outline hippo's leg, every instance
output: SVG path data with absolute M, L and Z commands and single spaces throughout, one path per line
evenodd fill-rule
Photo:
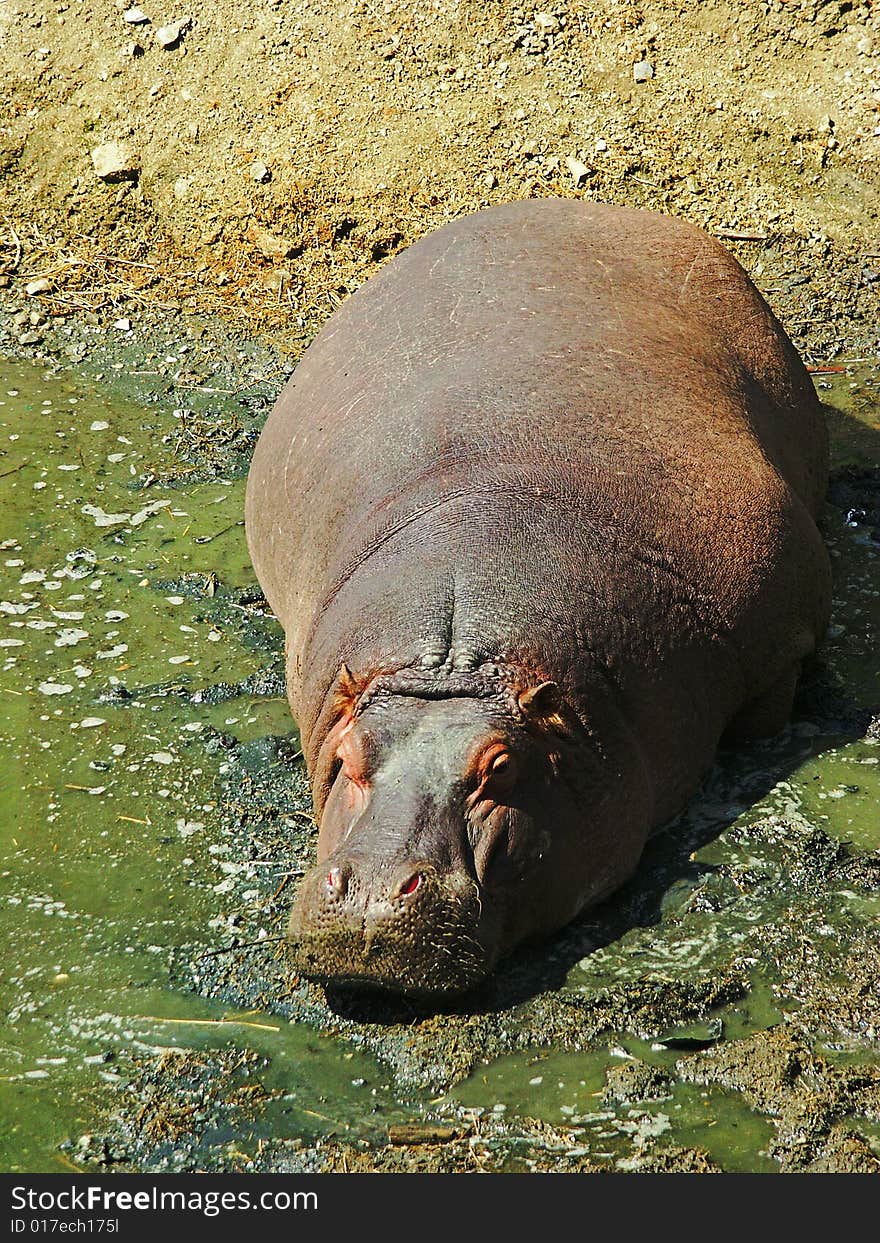
M 773 736 L 781 731 L 790 717 L 795 692 L 801 669 L 801 661 L 795 661 L 785 671 L 765 692 L 745 705 L 732 719 L 725 730 L 724 739 L 725 743 L 735 743 Z

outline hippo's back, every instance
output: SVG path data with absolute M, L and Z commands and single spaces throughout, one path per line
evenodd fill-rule
M 438 661 L 473 667 L 486 659 L 526 659 L 555 677 L 588 655 L 611 670 L 627 661 L 643 675 L 702 630 L 729 649 L 729 664 L 749 665 L 741 650 L 755 648 L 758 665 L 796 657 L 812 646 L 827 609 L 827 561 L 812 522 L 825 489 L 825 431 L 810 379 L 777 322 L 735 260 L 701 230 L 660 215 L 561 199 L 512 203 L 452 222 L 398 256 L 345 303 L 310 346 L 270 416 L 255 454 L 248 487 L 247 526 L 254 567 L 305 673 L 290 685 L 303 725 L 313 724 L 341 657 L 382 670 Z M 645 610 L 665 612 L 663 651 L 645 630 Z M 786 616 L 767 620 L 769 592 L 787 593 Z M 756 690 L 747 667 L 726 709 Z

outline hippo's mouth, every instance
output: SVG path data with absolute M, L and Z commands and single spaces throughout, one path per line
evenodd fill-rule
M 417 894 L 404 894 L 397 900 L 376 904 L 364 910 L 341 900 L 327 904 L 323 867 L 306 877 L 292 911 L 289 933 L 295 970 L 325 985 L 374 991 L 379 990 L 414 997 L 432 997 L 464 993 L 482 982 L 493 968 L 497 955 L 487 942 L 485 912 L 477 886 L 469 877 L 464 885 L 435 876 L 428 877 Z M 320 892 L 325 901 L 316 902 L 316 892 Z
M 417 959 L 402 966 L 399 954 L 389 954 L 376 958 L 364 959 L 357 954 L 356 947 L 341 945 L 329 947 L 324 939 L 317 945 L 310 945 L 308 939 L 292 940 L 294 969 L 321 985 L 361 991 L 392 993 L 414 998 L 432 998 L 457 995 L 473 989 L 488 976 L 494 964 L 486 954 L 463 957 L 456 961 Z

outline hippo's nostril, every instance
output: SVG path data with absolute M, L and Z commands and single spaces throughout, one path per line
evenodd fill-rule
M 420 872 L 415 872 L 407 878 L 400 882 L 397 887 L 395 896 L 402 897 L 406 897 L 415 893 L 422 883 L 422 876 Z
M 342 897 L 346 892 L 348 876 L 346 871 L 335 866 L 328 872 L 325 882 L 328 894 L 329 895 L 336 898 Z

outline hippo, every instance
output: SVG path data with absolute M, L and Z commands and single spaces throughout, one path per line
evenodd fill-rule
M 285 632 L 287 694 L 299 729 L 319 827 L 316 864 L 302 880 L 289 921 L 294 967 L 316 981 L 437 999 L 473 988 L 519 943 L 548 937 L 632 876 L 649 835 L 684 809 L 711 766 L 720 739 L 768 736 L 785 726 L 801 667 L 826 628 L 830 603 L 830 562 L 816 523 L 827 482 L 827 433 L 810 377 L 782 328 L 731 253 L 700 229 L 665 215 L 576 200 L 541 199 L 508 203 L 453 220 L 394 257 L 336 310 L 308 348 L 276 402 L 257 444 L 247 484 L 245 531 L 258 580 Z

